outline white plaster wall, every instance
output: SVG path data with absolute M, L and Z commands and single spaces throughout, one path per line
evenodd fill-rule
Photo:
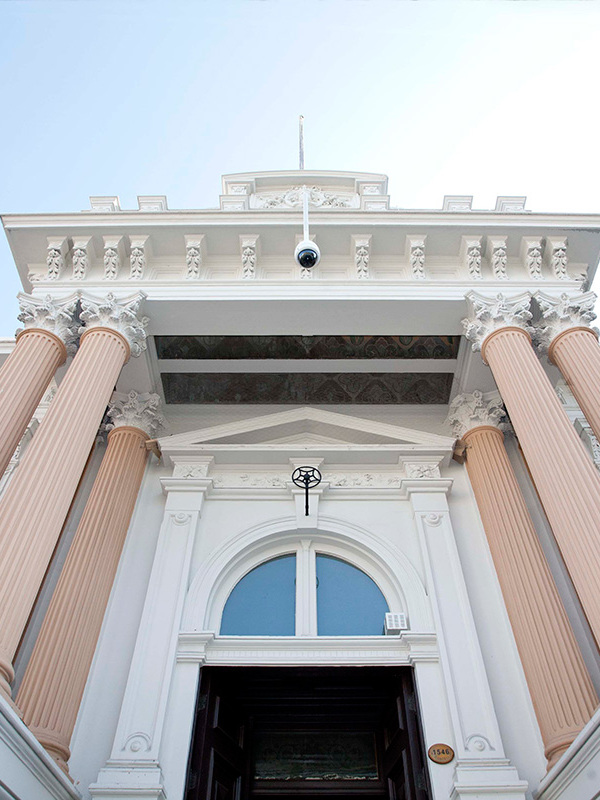
M 71 744 L 72 755 L 69 764 L 71 776 L 84 799 L 89 798 L 88 787 L 94 781 L 110 754 L 142 610 L 159 530 L 163 515 L 164 499 L 159 478 L 170 474 L 172 470 L 152 457 L 147 466 L 107 608 L 93 663 L 90 671 Z
M 507 756 L 516 767 L 521 778 L 529 782 L 529 797 L 547 770 L 542 740 L 490 551 L 465 467 L 453 461 L 444 473 L 455 480 L 449 499 L 449 506 L 462 567 L 498 721 Z
M 110 754 L 140 618 L 156 542 L 164 510 L 164 498 L 158 478 L 170 476 L 172 470 L 154 460 L 148 465 L 126 542 L 72 742 L 71 772 L 84 798 L 90 797 L 86 788 L 95 781 Z M 465 469 L 453 461 L 443 474 L 455 480 L 449 503 L 459 553 L 503 740 L 508 756 L 532 789 L 537 785 L 545 770 L 541 740 L 484 534 Z M 397 499 L 339 499 L 325 494 L 318 505 L 321 518 L 329 517 L 371 531 L 385 544 L 401 551 L 422 580 L 425 573 L 409 501 Z M 214 553 L 246 529 L 277 519 L 295 516 L 293 498 L 235 500 L 217 499 L 216 493 L 207 497 L 202 510 L 192 557 L 190 580 Z M 363 409 L 359 416 L 445 434 L 440 411 L 428 408 L 423 415 L 399 414 L 397 409 Z M 211 409 L 208 413 L 196 411 L 194 416 L 178 416 L 183 431 L 231 420 L 231 409 Z M 195 668 L 189 665 L 178 670 L 171 692 L 174 697 L 186 692 L 193 706 Z M 166 738 L 163 757 L 182 763 L 181 740 Z M 167 715 L 166 729 L 179 732 L 189 729 L 189 719 L 174 720 Z M 180 777 L 166 770 L 176 798 L 181 789 Z M 237 419 L 258 415 L 258 409 L 234 409 Z M 281 409 L 265 406 L 264 414 Z M 355 407 L 346 411 L 358 415 Z

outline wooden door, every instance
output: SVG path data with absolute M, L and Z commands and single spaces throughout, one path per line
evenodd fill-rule
M 427 800 L 431 797 L 428 777 L 424 757 L 424 749 L 418 716 L 417 703 L 411 671 L 398 672 L 398 694 L 391 702 L 387 710 L 384 733 L 384 750 L 382 764 L 384 776 L 387 781 L 390 800 Z
M 409 668 L 344 667 L 334 668 L 225 668 L 202 668 L 185 800 L 283 800 L 334 797 L 338 800 L 424 800 L 430 799 L 412 673 Z M 294 754 L 327 760 L 329 751 L 323 750 L 323 742 L 332 742 L 332 753 L 354 738 L 365 742 L 370 736 L 375 748 L 370 773 L 360 773 L 363 779 L 354 779 L 332 766 L 336 776 L 314 774 L 307 779 L 291 772 L 284 774 L 286 761 L 281 752 L 291 745 Z M 264 752 L 273 752 L 273 761 L 264 762 Z M 271 762 L 276 769 L 269 775 Z
M 243 784 L 245 780 L 248 760 L 245 753 L 246 733 L 241 711 L 232 696 L 227 678 L 221 671 L 209 668 L 202 668 L 196 711 L 195 730 L 191 748 L 185 800 L 240 800 L 244 797 Z

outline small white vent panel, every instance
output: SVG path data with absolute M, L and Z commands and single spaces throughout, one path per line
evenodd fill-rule
M 402 630 L 408 629 L 406 617 L 405 613 L 393 612 L 389 612 L 385 614 L 385 635 L 396 635 L 400 634 Z

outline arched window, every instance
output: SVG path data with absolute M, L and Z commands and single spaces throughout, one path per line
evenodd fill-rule
M 248 635 L 293 636 L 295 631 L 295 589 L 296 555 L 286 555 L 265 562 L 247 573 L 237 584 L 229 596 L 222 615 L 221 633 L 228 635 Z
M 384 596 L 374 581 L 362 570 L 336 556 L 319 552 L 317 548 L 304 542 L 294 554 L 288 554 L 264 562 L 250 571 L 238 582 L 229 595 L 223 611 L 220 631 L 221 635 L 254 636 L 355 636 L 382 635 L 384 631 L 384 615 L 389 609 Z
M 319 635 L 383 635 L 384 615 L 389 609 L 383 594 L 373 580 L 362 571 L 349 563 L 338 558 L 323 554 L 316 554 L 317 595 L 317 630 Z

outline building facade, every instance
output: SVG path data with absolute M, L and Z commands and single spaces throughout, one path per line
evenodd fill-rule
M 71 214 L 6 215 L 2 219 L 23 285 L 19 333 L 3 344 L 0 470 L 0 799 L 245 800 L 324 796 L 426 800 L 484 799 L 591 800 L 600 796 L 600 595 L 600 350 L 593 327 L 595 297 L 589 290 L 600 254 L 600 216 L 529 213 L 522 197 L 500 197 L 493 212 L 472 210 L 470 197 L 447 197 L 439 212 L 391 209 L 384 174 L 298 171 L 224 175 L 219 209 L 172 211 L 164 197 L 140 197 L 138 211 L 121 210 L 117 197 L 92 197 L 90 210 Z M 311 233 L 323 256 L 312 270 L 295 263 L 293 250 L 302 238 L 303 191 L 308 193 Z

